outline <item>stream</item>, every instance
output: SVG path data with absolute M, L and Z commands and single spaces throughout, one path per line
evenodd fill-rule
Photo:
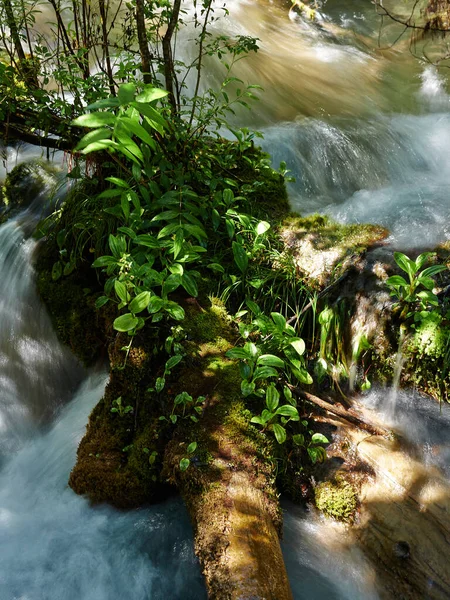
M 259 54 L 238 64 L 236 76 L 266 88 L 250 113 L 238 113 L 238 124 L 259 128 L 264 134 L 263 147 L 272 154 L 275 167 L 284 159 L 297 181 L 288 185 L 292 207 L 304 214 L 323 211 L 343 223 L 374 222 L 390 228 L 390 244 L 397 249 L 427 248 L 450 239 L 450 99 L 444 78 L 431 65 L 424 65 L 401 48 L 377 52 L 379 21 L 370 2 L 341 0 L 323 5 L 321 22 L 316 25 L 289 12 L 289 5 L 261 0 L 234 0 L 229 3 L 230 16 L 214 25 L 227 33 L 257 36 L 261 41 Z M 25 213 L 0 227 L 0 278 L 3 283 L 0 299 L 0 599 L 5 600 L 201 600 L 207 596 L 193 548 L 193 536 L 188 516 L 180 500 L 122 513 L 105 506 L 92 507 L 68 488 L 67 481 L 90 411 L 102 395 L 108 373 L 102 368 L 85 373 L 66 349 L 60 345 L 35 291 L 32 261 L 36 243 L 26 235 L 35 216 Z M 285 502 L 283 550 L 295 600 L 376 600 L 378 596 L 371 567 L 357 547 L 333 552 L 333 539 L 343 535 L 343 528 Z M 410 393 L 398 392 L 395 410 L 385 405 L 389 394 L 376 390 L 365 400 L 369 410 L 375 410 L 419 448 L 423 462 L 435 465 L 450 477 L 449 407 L 426 406 Z M 8 154 L 7 170 L 38 152 L 28 147 Z M 221 66 L 211 62 L 204 86 L 221 80 Z M 394 26 L 386 25 L 382 40 L 385 45 L 398 34 Z

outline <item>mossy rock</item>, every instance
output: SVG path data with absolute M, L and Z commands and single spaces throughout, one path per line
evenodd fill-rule
M 112 320 L 108 318 L 108 307 L 104 307 L 101 313 L 95 309 L 95 301 L 101 291 L 99 284 L 92 269 L 87 265 L 82 265 L 77 269 L 67 276 L 62 276 L 57 282 L 53 279 L 52 274 L 53 264 L 59 259 L 57 248 L 51 244 L 46 244 L 40 249 L 36 263 L 38 293 L 46 305 L 58 336 L 61 341 L 68 346 L 84 365 L 89 366 L 102 356 L 106 355 L 106 339 L 108 332 L 107 322 Z
M 7 176 L 3 187 L 2 204 L 9 209 L 22 209 L 27 207 L 52 184 L 56 183 L 55 176 L 58 170 L 43 161 L 33 161 L 31 162 L 23 163 L 13 168 Z
M 368 224 L 356 224 L 344 225 L 336 223 L 327 216 L 315 214 L 307 217 L 291 214 L 283 220 L 280 226 L 280 233 L 286 247 L 293 256 L 299 273 L 307 280 L 309 284 L 320 288 L 328 285 L 331 279 L 342 275 L 344 271 L 356 264 L 368 249 L 382 242 L 388 236 L 388 231 L 381 226 Z
M 343 481 L 338 481 L 332 482 L 328 481 L 320 484 L 314 489 L 315 503 L 317 508 L 327 516 L 343 522 L 350 522 L 354 520 L 358 505 L 358 497 L 354 488 L 350 483 Z
M 128 343 L 125 334 L 118 334 L 109 349 L 112 368 L 109 382 L 104 396 L 91 413 L 86 432 L 78 448 L 77 462 L 70 475 L 69 484 L 75 492 L 87 496 L 93 503 L 106 502 L 120 508 L 131 508 L 162 499 L 168 492 L 160 477 L 162 458 L 167 437 L 167 426 L 158 420 L 163 410 L 158 401 L 148 389 L 153 380 L 154 365 L 152 361 L 154 337 L 143 334 L 136 339 L 125 363 L 125 353 L 120 349 Z M 121 409 L 117 410 L 119 398 Z

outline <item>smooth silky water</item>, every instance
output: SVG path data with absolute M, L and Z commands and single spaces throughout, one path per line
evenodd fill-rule
M 449 96 L 446 83 L 432 67 L 423 65 L 404 50 L 405 42 L 392 49 L 387 48 L 399 30 L 386 24 L 381 37 L 382 49 L 377 48 L 379 21 L 370 2 L 339 0 L 324 5 L 320 24 L 312 24 L 289 12 L 290 3 L 244 0 L 229 2 L 230 16 L 216 23 L 219 32 L 258 36 L 261 48 L 257 55 L 239 63 L 235 74 L 248 82 L 264 86 L 260 101 L 248 112 L 238 112 L 235 125 L 261 128 L 265 136 L 264 148 L 273 154 L 275 168 L 284 159 L 297 180 L 289 188 L 293 208 L 303 213 L 326 212 L 341 222 L 376 222 L 390 227 L 392 245 L 401 249 L 422 248 L 450 238 L 449 222 L 450 144 Z M 31 262 L 35 242 L 26 239 L 18 220 L 13 220 L 0 228 L 0 274 L 3 284 L 0 300 L 0 581 L 1 600 L 116 600 L 201 599 L 206 597 L 200 571 L 192 551 L 192 532 L 182 503 L 176 499 L 163 505 L 124 513 L 105 507 L 92 507 L 68 488 L 67 481 L 90 410 L 101 397 L 106 380 L 105 372 L 84 374 L 71 356 L 58 344 L 46 314 L 35 295 Z M 295 600 L 376 600 L 371 568 L 356 548 L 333 552 L 333 536 L 340 536 L 339 526 L 285 503 L 284 554 Z M 425 419 L 414 398 L 399 391 L 407 405 L 399 404 L 399 415 L 410 415 L 404 431 L 421 430 L 414 442 L 422 446 L 424 459 L 448 468 L 448 449 L 440 434 L 447 436 L 449 423 L 443 424 L 437 407 L 427 407 Z M 210 60 L 203 82 L 204 87 L 221 81 L 223 68 Z M 377 392 L 368 397 L 376 409 L 387 395 Z M 20 162 L 29 149 L 9 158 Z

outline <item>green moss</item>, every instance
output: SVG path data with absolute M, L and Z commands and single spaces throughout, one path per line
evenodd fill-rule
M 436 312 L 430 312 L 428 317 L 422 320 L 415 330 L 409 345 L 409 351 L 417 353 L 424 356 L 439 358 L 445 355 L 447 351 L 450 337 L 450 329 L 442 324 L 442 317 Z
M 218 352 L 229 343 L 230 336 L 232 336 L 231 327 L 231 319 L 227 312 L 225 305 L 218 298 L 210 297 L 206 301 L 210 304 L 204 307 L 194 300 L 187 305 L 186 316 L 183 326 L 190 337 L 197 343 L 212 343 L 217 346 Z
M 92 365 L 104 352 L 106 323 L 95 308 L 95 300 L 100 292 L 99 285 L 89 267 L 78 269 L 67 276 L 63 276 L 57 281 L 52 280 L 52 267 L 58 255 L 55 247 L 47 243 L 41 250 L 36 264 L 37 276 L 37 286 L 39 294 L 46 305 L 59 338 L 64 344 L 68 345 L 77 357 L 87 366 Z M 107 315 L 108 307 L 100 314 Z
M 342 481 L 324 482 L 318 485 L 314 491 L 316 507 L 326 515 L 339 521 L 348 522 L 353 520 L 355 516 L 358 504 L 358 498 L 355 490 L 350 483 Z
M 289 231 L 297 237 L 301 238 L 307 233 L 312 233 L 315 235 L 314 242 L 314 247 L 320 250 L 328 250 L 334 248 L 338 248 L 344 251 L 361 252 L 367 249 L 367 247 L 386 238 L 388 231 L 384 228 L 378 225 L 364 224 L 352 224 L 344 225 L 335 222 L 327 216 L 316 214 L 305 217 L 292 214 L 283 221 L 282 227 L 284 231 Z

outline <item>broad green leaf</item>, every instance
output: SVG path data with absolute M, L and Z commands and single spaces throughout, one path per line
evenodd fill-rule
M 164 308 L 167 313 L 173 318 L 180 321 L 184 319 L 185 317 L 185 313 L 183 308 L 175 302 L 170 301 L 165 304 Z
M 286 440 L 286 432 L 285 428 L 280 425 L 276 423 L 275 422 L 272 426 L 273 431 L 277 441 L 279 444 L 283 444 Z
M 311 385 L 313 382 L 311 375 L 306 371 L 307 370 L 302 368 L 300 369 L 294 368 L 293 367 L 292 372 L 299 382 L 304 384 Z
M 81 152 L 82 154 L 86 155 L 92 152 L 104 151 L 108 149 L 117 147 L 117 144 L 111 140 L 99 140 L 101 141 L 94 142 L 87 145 Z
M 181 284 L 181 276 L 177 274 L 172 274 L 168 276 L 168 278 L 164 281 L 162 293 L 163 297 L 167 296 L 169 294 L 177 289 Z
M 117 186 L 125 189 L 129 189 L 129 184 L 124 180 L 120 178 L 111 176 L 106 178 L 106 181 L 110 182 Z
M 183 357 L 180 355 L 176 355 L 169 358 L 169 359 L 166 363 L 165 368 L 170 371 L 172 369 L 182 361 Z
M 188 233 L 197 239 L 199 243 L 202 243 L 202 241 L 207 239 L 207 235 L 205 231 L 202 227 L 196 225 L 188 224 L 184 224 L 183 229 Z
M 430 277 L 428 277 L 421 276 L 417 279 L 417 283 L 421 285 L 429 290 L 431 290 L 435 287 L 435 283 L 433 279 Z
M 114 125 L 116 118 L 112 113 L 106 112 L 93 112 L 95 113 L 84 114 L 74 120 L 72 124 L 76 126 L 92 128 L 98 127 L 102 127 L 106 125 Z
M 242 379 L 249 379 L 252 371 L 250 365 L 242 361 L 240 361 L 239 366 L 240 373 Z
M 175 219 L 179 219 L 180 217 L 180 211 L 178 210 L 169 210 L 156 214 L 150 221 L 155 222 L 163 220 L 169 221 Z
M 188 454 L 192 454 L 196 450 L 197 446 L 197 442 L 194 441 L 189 444 L 187 448 L 187 452 Z
M 417 271 L 416 263 L 410 259 L 404 254 L 400 252 L 394 252 L 394 258 L 398 266 L 403 270 L 410 276 L 413 276 Z
M 257 360 L 257 365 L 274 367 L 279 368 L 284 368 L 285 364 L 283 360 L 277 356 L 269 354 L 264 354 L 266 355 L 261 355 Z
M 259 354 L 259 350 L 257 346 L 252 342 L 246 342 L 244 346 L 244 348 L 249 354 L 252 358 L 256 358 Z
M 257 226 L 256 229 L 257 236 L 258 235 L 262 235 L 267 232 L 270 228 L 270 224 L 268 222 L 264 221 L 260 221 Z
M 129 304 L 129 310 L 134 314 L 138 313 L 148 307 L 151 298 L 150 291 L 143 291 L 134 298 Z
M 115 257 L 111 256 L 103 256 L 98 258 L 94 261 L 92 266 L 98 268 L 117 264 L 117 260 Z
M 118 98 L 114 96 L 111 96 L 108 98 L 101 99 L 91 104 L 90 104 L 86 107 L 88 110 L 92 110 L 104 108 L 114 108 L 119 106 L 120 102 Z
M 117 318 L 116 318 L 113 324 L 114 329 L 121 332 L 127 332 L 133 330 L 137 326 L 138 322 L 138 318 L 134 316 L 131 313 L 127 313 Z
M 153 314 L 158 312 L 164 306 L 165 302 L 163 299 L 158 296 L 151 296 L 151 297 L 148 304 L 147 309 L 150 314 Z
M 280 395 L 274 384 L 272 384 L 267 387 L 266 392 L 266 405 L 268 409 L 273 413 L 277 407 L 279 403 Z
M 106 296 L 101 296 L 96 300 L 95 305 L 96 309 L 98 309 L 105 305 L 108 301 L 109 303 L 109 298 Z
M 324 448 L 320 446 L 308 446 L 307 451 L 313 464 L 317 462 L 322 462 L 328 457 Z
M 319 433 L 314 433 L 311 438 L 311 442 L 315 444 L 327 444 L 331 443 L 329 441 L 323 434 Z
M 102 128 L 94 131 L 88 132 L 80 141 L 75 148 L 75 152 L 81 150 L 85 148 L 92 143 L 107 139 L 110 139 L 112 134 L 112 130 L 107 128 Z
M 135 231 L 129 227 L 122 226 L 124 227 L 118 227 L 118 232 L 124 233 L 124 234 L 129 236 L 132 240 L 136 239 L 137 235 Z
M 254 393 L 255 389 L 255 384 L 252 382 L 248 382 L 247 380 L 243 380 L 241 383 L 241 391 L 243 396 L 246 397 Z
M 165 378 L 163 377 L 159 377 L 156 379 L 155 386 L 156 392 L 159 393 L 164 389 L 165 385 Z
M 143 159 L 143 155 L 141 150 L 137 144 L 132 140 L 128 132 L 123 128 L 116 128 L 115 132 L 115 136 L 118 143 L 117 149 L 126 156 L 132 160 L 136 162 L 135 158 L 142 163 Z
M 157 238 L 160 239 L 167 236 L 171 236 L 173 234 L 179 229 L 183 227 L 177 223 L 170 223 L 161 229 L 158 234 Z
M 447 270 L 447 269 L 446 265 L 432 265 L 420 273 L 420 277 L 429 277 L 435 275 L 440 272 Z
M 128 117 L 122 116 L 120 119 L 120 123 L 132 134 L 136 136 L 143 142 L 153 150 L 157 149 L 155 141 L 142 125 Z
M 409 285 L 403 277 L 399 275 L 395 275 L 390 277 L 386 280 L 386 284 L 389 286 L 397 286 L 406 287 Z
M 223 266 L 217 263 L 210 263 L 208 266 L 208 268 L 216 272 L 223 273 L 225 272 Z
M 127 248 L 126 241 L 124 236 L 115 236 L 112 234 L 110 234 L 108 239 L 109 243 L 109 246 L 114 257 L 120 259 L 126 251 L 126 246 Z
M 228 188 L 223 191 L 223 195 L 222 195 L 224 203 L 227 205 L 229 205 L 233 203 L 234 199 L 234 194 L 232 190 Z
M 286 327 L 286 320 L 284 316 L 279 313 L 275 312 L 271 312 L 271 316 L 277 328 L 280 332 L 284 332 Z
M 304 446 L 305 442 L 305 440 L 304 435 L 300 434 L 297 434 L 292 437 L 294 443 L 299 446 Z
M 140 245 L 151 248 L 157 249 L 161 247 L 161 243 L 154 237 L 148 234 L 141 234 L 136 237 L 135 241 Z
M 297 408 L 289 404 L 288 405 L 284 405 L 280 407 L 276 410 L 276 414 L 279 415 L 287 417 L 294 421 L 299 421 L 300 418 L 298 412 Z
M 130 296 L 124 283 L 118 280 L 114 280 L 114 288 L 117 295 L 120 299 L 121 301 L 125 303 L 125 304 L 129 302 L 130 298 Z
M 249 421 L 252 423 L 256 423 L 263 426 L 267 423 L 266 422 L 263 418 L 259 416 L 255 416 Z
M 147 117 L 148 121 L 147 121 L 150 126 L 161 134 L 163 134 L 165 130 L 168 126 L 167 122 L 157 110 L 148 104 L 140 102 L 132 102 L 131 105 L 132 107 L 137 109 L 143 116 Z
M 183 275 L 184 271 L 183 266 L 179 263 L 174 263 L 168 267 L 171 273 L 181 275 L 179 276 Z
M 144 86 L 144 88 L 142 92 L 136 96 L 136 101 L 140 103 L 150 103 L 156 100 L 163 99 L 161 98 L 167 97 L 168 93 L 167 91 L 160 88 L 157 88 L 152 85 L 148 84 Z
M 434 253 L 430 252 L 426 252 L 421 254 L 416 258 L 415 263 L 417 270 L 419 270 L 431 257 L 435 255 Z
M 266 379 L 271 377 L 275 377 L 279 376 L 277 370 L 271 367 L 267 367 L 263 366 L 264 367 L 258 367 L 255 371 L 253 376 L 253 380 L 255 381 L 259 379 Z
M 258 316 L 261 314 L 261 310 L 257 304 L 253 301 L 248 299 L 245 300 L 247 306 L 251 311 L 254 315 Z
M 295 349 L 299 356 L 303 355 L 305 351 L 305 342 L 301 339 L 297 339 L 299 340 L 294 340 L 290 342 L 290 345 Z
M 216 231 L 219 227 L 221 222 L 221 218 L 217 209 L 212 209 L 212 214 L 211 218 L 214 230 Z
M 225 221 L 227 233 L 230 239 L 231 239 L 234 237 L 235 231 L 235 226 L 232 220 L 228 218 L 226 218 Z
M 130 214 L 130 207 L 128 198 L 128 194 L 122 194 L 121 199 L 121 206 L 124 216 L 126 222 L 128 222 L 128 221 Z
M 233 348 L 229 350 L 225 354 L 227 358 L 233 359 L 247 359 L 251 358 L 251 356 L 249 352 L 243 348 Z
M 175 261 L 182 251 L 184 243 L 184 233 L 182 228 L 178 229 L 175 235 L 173 246 L 173 256 Z
M 418 297 L 432 305 L 437 306 L 439 305 L 439 302 L 437 296 L 430 291 L 428 290 L 423 290 L 417 294 Z
M 189 294 L 193 297 L 197 297 L 198 293 L 198 290 L 197 285 L 193 277 L 187 273 L 185 271 L 181 277 L 181 284 L 184 288 L 188 294 Z
M 131 83 L 124 83 L 119 86 L 117 95 L 121 105 L 125 105 L 131 103 L 135 98 L 136 90 L 136 86 Z
M 232 244 L 232 248 L 235 262 L 241 272 L 244 273 L 247 271 L 248 265 L 248 257 L 246 252 L 244 248 L 240 243 L 233 241 Z
M 283 388 L 283 393 L 285 398 L 291 405 L 296 406 L 297 404 L 296 400 L 293 397 L 292 390 L 291 392 L 290 388 L 285 385 Z
M 189 468 L 190 464 L 190 459 L 186 458 L 184 458 L 180 460 L 180 470 L 183 472 L 187 470 Z

